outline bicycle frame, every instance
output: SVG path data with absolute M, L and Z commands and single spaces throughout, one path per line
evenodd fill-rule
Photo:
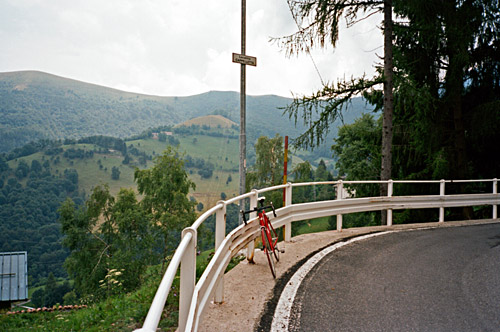
M 279 261 L 279 249 L 277 249 L 278 237 L 277 233 L 266 214 L 265 209 L 271 208 L 275 217 L 276 217 L 276 213 L 272 201 L 269 206 L 264 206 L 264 202 L 265 198 L 261 197 L 259 200 L 260 207 L 255 207 L 254 209 L 247 211 L 241 211 L 243 218 L 244 223 L 247 223 L 245 216 L 245 214 L 253 212 L 257 212 L 259 220 L 261 231 L 261 236 L 262 240 L 263 250 L 266 255 L 273 277 L 276 278 L 276 271 L 275 267 L 274 260 Z
M 262 212 L 258 213 L 260 225 L 261 225 L 261 230 L 265 230 L 266 234 L 268 237 L 271 244 L 272 250 L 274 250 L 278 241 L 278 236 L 276 231 L 272 225 L 269 219 L 264 211 L 260 211 Z

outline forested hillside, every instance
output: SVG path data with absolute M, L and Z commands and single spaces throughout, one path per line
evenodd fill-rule
M 0 73 L 0 152 L 6 152 L 32 141 L 43 139 L 54 139 L 77 138 L 95 135 L 102 135 L 118 137 L 126 137 L 138 134 L 149 128 L 164 125 L 174 125 L 199 116 L 214 114 L 222 115 L 239 124 L 239 94 L 235 92 L 220 92 L 214 91 L 187 97 L 159 97 L 126 92 L 34 71 L 19 72 Z M 273 136 L 276 132 L 294 138 L 304 129 L 301 122 L 296 129 L 294 121 L 283 115 L 281 109 L 289 103 L 290 99 L 277 96 L 247 96 L 247 133 L 249 142 L 255 141 L 260 135 Z M 365 103 L 361 100 L 355 100 L 352 106 L 353 112 L 346 112 L 347 117 L 358 116 L 360 112 L 365 109 Z
M 75 204 L 70 220 L 78 220 L 80 208 L 90 201 L 100 187 L 110 200 L 129 199 L 136 188 L 135 173 L 153 167 L 157 159 L 166 149 L 174 147 L 183 161 L 186 173 L 194 185 L 190 188 L 187 198 L 196 212 L 201 212 L 218 201 L 237 195 L 238 174 L 239 94 L 232 92 L 213 92 L 191 97 L 157 97 L 134 94 L 70 80 L 38 72 L 0 73 L 0 141 L 0 251 L 28 251 L 29 267 L 29 283 L 32 288 L 68 278 L 67 270 L 62 266 L 70 251 L 63 244 L 64 240 L 59 220 L 61 204 L 69 197 Z M 293 119 L 282 117 L 282 108 L 289 99 L 275 96 L 249 97 L 247 101 L 247 118 L 248 166 L 252 167 L 257 157 L 253 146 L 260 136 L 290 135 L 292 140 L 303 128 L 300 122 L 296 128 Z M 294 151 L 289 154 L 290 165 L 308 159 L 313 167 L 319 165 L 326 169 L 325 163 L 320 161 L 321 157 L 331 158 L 330 142 L 314 151 Z M 365 109 L 365 103 L 359 99 L 355 100 L 343 119 L 349 123 Z M 208 221 L 206 231 L 199 236 L 201 249 L 206 243 L 213 243 L 213 221 Z M 49 291 L 42 288 L 35 295 L 37 303 L 63 302 L 60 296 L 49 301 L 42 300 Z M 237 209 L 229 209 L 228 229 L 237 224 Z M 81 293 L 68 292 L 68 284 L 61 285 L 65 290 L 53 294 L 81 296 Z M 169 234 L 169 246 L 175 246 L 179 234 Z M 338 121 L 332 128 L 332 135 L 336 133 Z M 72 207 L 64 205 L 71 213 Z
M 191 190 L 188 197 L 195 205 L 196 210 L 200 211 L 219 200 L 224 196 L 230 197 L 236 195 L 238 179 L 238 143 L 237 131 L 232 128 L 212 128 L 193 124 L 189 127 L 181 126 L 176 128 L 164 127 L 149 130 L 127 140 L 104 136 L 94 136 L 82 138 L 78 140 L 50 141 L 42 141 L 15 149 L 5 156 L 0 155 L 0 251 L 28 251 L 29 267 L 29 280 L 31 287 L 48 277 L 51 271 L 56 278 L 67 276 L 62 265 L 68 253 L 61 245 L 61 236 L 58 210 L 62 202 L 69 197 L 79 206 L 83 205 L 96 186 L 107 184 L 111 194 L 115 195 L 123 188 L 135 189 L 134 174 L 136 169 L 146 169 L 152 166 L 156 157 L 170 146 L 178 148 L 190 178 L 196 185 L 196 189 Z

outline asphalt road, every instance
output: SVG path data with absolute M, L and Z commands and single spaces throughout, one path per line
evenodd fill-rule
M 392 233 L 349 244 L 329 254 L 311 270 L 299 288 L 292 308 L 292 317 L 288 327 L 289 331 L 483 331 L 500 331 L 500 223 L 487 225 L 446 228 Z

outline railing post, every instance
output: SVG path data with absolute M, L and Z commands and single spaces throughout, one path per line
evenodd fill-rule
M 442 179 L 440 181 L 440 196 L 445 196 L 445 181 L 446 180 Z M 444 222 L 444 207 L 440 207 L 439 210 L 439 222 Z M 444 204 L 444 201 L 442 201 L 442 204 Z
M 343 198 L 343 181 L 341 180 L 339 180 L 337 184 L 337 200 L 342 200 Z M 337 214 L 337 231 L 342 231 L 342 214 Z
M 498 183 L 497 178 L 494 178 L 493 181 L 493 194 L 497 194 L 498 192 Z M 492 214 L 493 214 L 492 218 L 495 219 L 497 219 L 497 205 L 493 205 L 493 209 Z
M 224 205 L 216 212 L 216 218 L 215 239 L 215 252 L 219 248 L 225 237 L 226 227 L 226 205 L 224 201 L 220 201 L 216 203 Z M 219 304 L 223 302 L 224 298 L 224 275 L 222 275 L 219 281 L 215 291 L 214 302 Z
M 285 206 L 290 206 L 292 203 L 292 184 L 288 181 L 286 189 L 285 187 L 286 192 L 285 201 Z M 289 242 L 291 241 L 292 233 L 292 222 L 291 222 L 285 225 L 287 226 L 283 229 L 285 229 L 284 240 L 285 242 Z
M 387 209 L 387 226 L 392 226 L 392 216 L 393 209 Z M 393 181 L 394 180 L 390 179 L 388 181 L 388 196 L 389 198 L 392 197 L 393 193 Z
M 247 247 L 247 259 L 250 263 L 254 263 L 254 261 L 255 241 L 250 241 Z M 250 209 L 257 207 L 258 200 L 258 193 L 256 189 L 252 189 L 252 194 L 250 197 Z M 256 213 L 254 212 L 249 214 L 249 220 L 250 220 L 256 217 Z
M 178 331 L 182 332 L 185 331 L 187 320 L 196 282 L 196 255 L 197 233 L 196 229 L 189 227 L 182 230 L 182 238 L 188 233 L 192 233 L 192 238 L 181 260 L 180 275 L 179 311 Z

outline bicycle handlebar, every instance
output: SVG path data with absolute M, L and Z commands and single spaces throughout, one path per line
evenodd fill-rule
M 258 214 L 263 211 L 265 212 L 265 209 L 267 209 L 271 208 L 273 212 L 274 217 L 277 217 L 274 206 L 272 202 L 270 202 L 270 205 L 266 206 L 256 207 L 253 209 L 246 211 L 240 210 L 240 212 L 242 215 L 243 220 L 246 226 L 247 224 L 247 220 L 245 216 L 245 215 L 253 212 L 257 212 Z M 263 200 L 259 200 L 262 206 L 263 204 Z

